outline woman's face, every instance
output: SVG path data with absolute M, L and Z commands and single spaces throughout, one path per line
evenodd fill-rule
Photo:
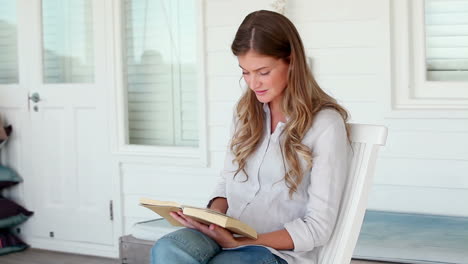
M 270 56 L 262 55 L 254 51 L 250 51 L 245 54 L 238 57 L 239 65 L 242 69 L 243 77 L 251 90 L 255 93 L 258 100 L 263 103 L 268 103 L 279 104 L 283 95 L 283 92 L 287 85 L 287 81 L 289 64 L 282 59 L 278 59 Z

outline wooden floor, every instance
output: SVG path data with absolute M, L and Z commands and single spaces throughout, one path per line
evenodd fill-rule
M 28 249 L 22 252 L 12 253 L 4 256 L 0 256 L 0 263 L 3 264 L 117 264 L 120 262 L 116 259 L 112 259 L 97 257 L 71 254 L 56 252 L 34 249 Z
M 0 256 L 0 263 L 3 264 L 119 264 L 119 261 L 115 259 L 102 258 L 98 257 L 87 256 L 71 254 L 48 251 L 35 249 L 29 249 L 22 252 L 9 254 L 4 256 Z M 384 262 L 377 262 L 359 261 L 353 260 L 351 264 L 387 264 Z

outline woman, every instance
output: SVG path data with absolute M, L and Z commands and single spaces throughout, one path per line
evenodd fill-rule
M 234 116 L 232 137 L 223 172 L 208 207 L 241 220 L 257 230 L 259 237 L 255 240 L 243 237 L 235 237 L 228 231 L 218 226 L 201 224 L 178 212 L 171 215 L 188 228 L 171 233 L 160 239 L 152 249 L 152 263 L 287 263 L 291 264 L 316 263 L 319 250 L 329 240 L 335 225 L 345 180 L 349 147 L 346 128 L 347 112 L 317 85 L 307 65 L 303 44 L 295 27 L 287 18 L 277 13 L 268 11 L 257 11 L 248 15 L 239 27 L 231 47 L 233 53 L 237 58 L 248 87 L 238 102 Z

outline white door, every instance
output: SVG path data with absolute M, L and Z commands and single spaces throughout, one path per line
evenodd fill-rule
M 103 1 L 81 0 L 17 0 L 18 57 L 20 82 L 18 91 L 1 93 L 0 97 L 9 96 L 15 99 L 25 115 L 22 117 L 24 129 L 28 131 L 23 133 L 21 150 L 25 161 L 21 163 L 24 181 L 24 199 L 30 210 L 36 212 L 24 227 L 24 233 L 35 238 L 109 245 L 113 244 L 113 224 L 110 210 L 112 195 L 110 152 L 108 139 L 109 131 L 105 79 L 104 14 Z

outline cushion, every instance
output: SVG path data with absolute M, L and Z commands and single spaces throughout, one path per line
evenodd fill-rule
M 16 225 L 20 224 L 27 220 L 33 213 L 33 212 L 27 210 L 21 206 L 12 201 L 5 198 L 0 198 L 0 229 L 5 228 L 12 227 Z
M 0 190 L 1 190 L 8 187 L 12 186 L 18 183 L 19 182 L 11 181 L 0 181 Z
M 6 229 L 0 229 L 0 255 L 3 255 L 8 253 L 20 251 L 25 249 L 29 246 L 26 244 L 20 239 L 11 233 Z
M 21 181 L 21 178 L 11 169 L 4 166 L 0 165 L 0 190 L 7 187 L 11 186 Z
M 173 226 L 163 218 L 159 218 L 161 219 L 156 219 L 147 221 L 139 222 L 133 225 L 131 232 L 132 236 L 138 239 L 146 240 L 155 241 L 168 233 L 175 231 L 183 227 L 175 227 Z

